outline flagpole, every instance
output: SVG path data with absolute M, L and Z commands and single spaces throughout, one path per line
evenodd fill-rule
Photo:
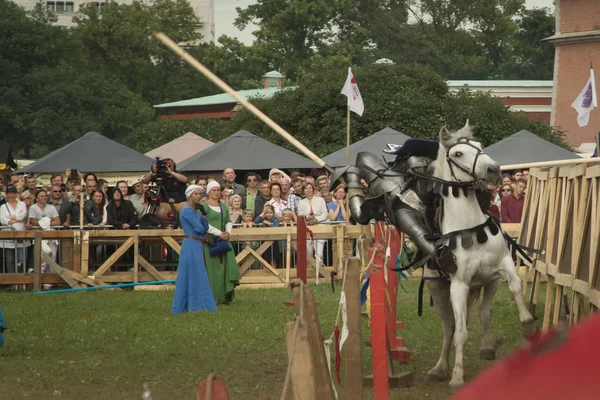
M 596 150 L 597 157 L 599 157 L 600 159 L 600 137 L 599 139 L 600 133 L 598 126 L 599 128 L 600 110 L 596 107 L 595 118 L 593 118 L 594 122 L 594 134 L 595 138 Z
M 600 110 L 596 106 L 596 111 L 593 119 L 594 123 L 594 133 L 596 148 L 596 154 L 600 159 L 600 143 L 599 134 L 600 132 L 598 128 L 599 124 L 598 120 L 600 119 Z M 591 54 L 590 56 L 590 68 L 593 72 L 593 63 L 592 65 Z M 595 73 L 594 75 L 594 81 L 595 79 Z M 595 86 L 595 81 L 594 83 L 594 88 Z M 594 112 L 594 110 L 591 111 Z
M 348 96 L 347 109 L 347 127 L 346 148 L 346 165 L 350 165 L 350 101 Z
M 349 89 L 349 92 L 347 98 L 347 127 L 346 148 L 346 165 L 350 165 L 350 121 L 350 101 L 351 89 Z M 350 54 L 348 58 L 349 64 L 350 65 L 348 68 L 349 74 L 351 71 L 351 60 L 352 56 Z

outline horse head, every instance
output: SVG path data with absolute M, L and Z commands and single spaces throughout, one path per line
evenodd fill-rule
M 438 169 L 442 178 L 452 181 L 461 182 L 473 182 L 479 185 L 482 189 L 487 190 L 487 183 L 499 183 L 501 176 L 500 165 L 483 152 L 481 143 L 475 140 L 472 130 L 467 119 L 465 126 L 457 131 L 451 132 L 444 126 L 440 131 L 439 137 L 440 145 L 437 162 Z

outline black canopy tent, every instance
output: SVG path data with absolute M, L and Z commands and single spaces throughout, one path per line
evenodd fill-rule
M 580 157 L 576 154 L 566 149 L 543 139 L 533 133 L 525 130 L 522 130 L 500 141 L 485 148 L 484 151 L 493 159 L 502 165 L 508 165 L 532 163 L 537 162 L 576 159 Z
M 124 172 L 140 172 L 149 171 L 154 160 L 138 152 L 112 140 L 96 132 L 89 132 L 82 137 L 58 149 L 17 171 L 21 173 L 61 173 L 70 168 L 85 172 L 113 173 Z
M 411 138 L 391 128 L 387 127 L 379 131 L 350 145 L 350 163 L 353 164 L 358 153 L 364 151 L 370 152 L 379 156 L 390 156 L 382 150 L 388 149 L 388 144 L 401 145 L 407 140 Z M 324 160 L 327 164 L 333 167 L 347 166 L 346 157 L 346 147 L 345 147 L 325 157 Z
M 222 171 L 227 168 L 238 170 L 252 171 L 267 170 L 272 168 L 287 169 L 309 169 L 318 167 L 316 163 L 300 155 L 272 143 L 245 130 L 241 130 L 178 164 L 178 170 L 185 172 L 205 172 Z
M 0 143 L 0 170 L 7 170 L 13 168 L 13 169 L 18 167 L 13 157 L 12 152 L 11 144 L 5 140 L 1 140 Z

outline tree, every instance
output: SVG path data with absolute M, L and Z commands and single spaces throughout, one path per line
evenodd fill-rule
M 317 48 L 323 47 L 333 36 L 331 29 L 333 25 L 333 20 L 337 13 L 336 2 L 325 0 L 291 0 L 283 2 L 279 0 L 259 0 L 258 2 L 243 9 L 237 8 L 238 16 L 234 24 L 240 29 L 244 29 L 249 23 L 253 22 L 260 28 L 253 33 L 256 37 L 255 45 L 272 55 L 272 62 L 276 69 L 279 69 L 292 80 L 296 78 L 299 68 L 306 64 Z
M 154 111 L 137 95 L 132 93 L 119 83 L 93 71 L 83 74 L 71 67 L 60 65 L 55 67 L 43 67 L 35 69 L 23 77 L 22 98 L 24 105 L 14 119 L 14 125 L 34 150 L 31 155 L 35 157 L 43 156 L 48 150 L 52 150 L 78 138 L 90 131 L 97 131 L 112 139 L 124 137 L 136 126 L 151 121 Z
M 533 121 L 529 120 L 526 113 L 509 111 L 509 107 L 487 93 L 481 92 L 470 92 L 466 90 L 461 90 L 448 98 L 444 105 L 445 120 L 448 125 L 455 128 L 462 127 L 467 119 L 474 125 L 477 136 L 485 147 L 497 142 L 521 130 L 527 130 L 544 139 L 564 147 L 570 148 L 564 140 L 564 131 L 548 126 L 544 121 Z
M 522 11 L 518 26 L 518 32 L 513 36 L 514 44 L 514 49 L 513 56 L 510 60 L 506 60 L 499 68 L 499 75 L 506 79 L 539 79 L 550 80 L 553 78 L 554 60 L 554 46 L 547 42 L 543 42 L 543 40 L 555 34 L 555 20 L 554 16 L 549 9 L 543 8 L 541 9 L 530 9 Z
M 450 94 L 446 84 L 440 76 L 425 68 L 405 65 L 370 65 L 353 69 L 366 107 L 363 117 L 352 115 L 352 143 L 388 126 L 412 137 L 436 139 L 440 128 L 444 124 L 456 128 L 463 126 L 467 118 L 475 126 L 477 135 L 484 145 L 489 145 L 522 129 L 527 129 L 550 141 L 563 145 L 562 133 L 541 122 L 528 121 L 526 117 L 510 112 L 502 102 L 485 93 L 460 92 L 456 94 Z M 320 156 L 324 156 L 345 146 L 346 116 L 346 102 L 340 92 L 346 77 L 345 70 L 327 70 L 302 80 L 297 89 L 280 92 L 271 99 L 254 101 L 257 107 Z M 293 150 L 291 146 L 245 109 L 226 126 L 228 133 L 246 129 L 268 140 Z
M 187 0 L 157 0 L 148 5 L 135 0 L 132 4 L 120 4 L 110 2 L 100 9 L 91 2 L 81 8 L 81 16 L 74 17 L 77 27 L 74 31 L 74 37 L 80 44 L 80 58 L 83 62 L 82 68 L 102 71 L 123 82 L 131 92 L 139 93 L 146 102 L 156 104 L 181 98 L 185 93 L 178 92 L 184 80 L 194 90 L 188 90 L 197 96 L 203 93 L 202 89 L 208 87 L 208 83 L 197 75 L 187 74 L 188 66 L 153 37 L 153 33 L 160 31 L 165 33 L 177 42 L 194 44 L 201 39 L 197 29 L 201 24 Z
M 71 45 L 67 31 L 43 21 L 42 13 L 33 12 L 31 17 L 23 8 L 8 0 L 0 0 L 0 131 L 3 137 L 8 139 L 13 144 L 15 153 L 23 149 L 27 157 L 30 143 L 26 135 L 20 130 L 17 119 L 22 118 L 29 106 L 25 97 L 26 91 L 24 87 L 23 77 L 30 73 L 36 68 L 46 65 L 57 65 L 69 52 Z
M 246 46 L 237 39 L 223 35 L 218 40 L 218 44 L 210 43 L 204 43 L 197 49 L 192 49 L 191 53 L 201 59 L 203 63 L 207 67 L 218 76 L 223 79 L 232 87 L 238 90 L 262 87 L 262 75 L 275 68 L 271 63 L 271 56 L 266 53 L 262 47 L 258 46 Z

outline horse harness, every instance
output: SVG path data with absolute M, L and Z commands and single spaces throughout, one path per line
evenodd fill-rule
M 461 137 L 454 143 L 447 148 L 446 153 L 446 160 L 449 166 L 452 176 L 458 183 L 462 183 L 456 176 L 454 171 L 453 166 L 466 173 L 474 179 L 474 181 L 479 181 L 475 173 L 475 170 L 479 156 L 486 153 L 478 147 L 473 144 L 473 140 L 469 138 L 465 137 Z M 457 145 L 466 145 L 475 149 L 476 151 L 475 159 L 472 167 L 470 171 L 465 167 L 452 158 L 450 156 L 450 150 Z

